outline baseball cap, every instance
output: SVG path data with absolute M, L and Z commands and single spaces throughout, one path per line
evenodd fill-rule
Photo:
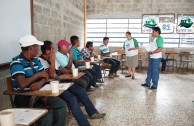
M 24 36 L 19 39 L 19 44 L 20 42 L 21 47 L 27 47 L 32 45 L 36 45 L 34 44 L 39 45 L 43 45 L 44 43 L 40 41 L 38 41 L 36 37 L 32 35 L 27 35 L 25 36 Z
M 63 45 L 67 46 L 71 46 L 71 43 L 67 42 L 69 41 L 64 40 L 60 40 L 58 43 L 58 47 L 62 46 Z

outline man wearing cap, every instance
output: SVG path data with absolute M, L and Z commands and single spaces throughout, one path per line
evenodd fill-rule
M 80 45 L 79 37 L 77 36 L 71 36 L 70 39 L 72 45 L 71 48 L 72 52 L 73 50 L 73 55 L 72 60 L 73 58 L 73 62 L 75 65 L 75 67 L 83 66 L 85 63 L 86 62 L 90 61 L 88 60 L 84 60 L 81 53 L 78 49 L 78 48 Z M 95 69 L 93 68 L 91 69 L 87 69 L 86 72 L 91 74 L 93 76 L 92 85 L 94 87 L 100 87 L 96 84 L 97 78 L 97 73 Z
M 58 51 L 56 53 L 56 57 L 57 61 L 60 65 L 60 66 L 64 68 L 69 69 L 75 68 L 74 64 L 73 63 L 72 56 L 73 58 L 73 51 L 69 49 L 71 45 L 71 43 L 70 43 L 65 40 L 62 40 L 58 42 Z M 93 77 L 89 72 L 85 71 L 86 75 L 85 73 L 86 76 L 82 76 L 82 79 L 86 80 L 88 83 L 87 87 L 86 88 L 90 90 L 90 88 L 93 83 Z M 75 80 L 74 82 L 84 88 L 86 87 L 81 86 L 82 85 L 78 83 L 81 83 L 80 79 Z
M 10 65 L 11 77 L 13 84 L 14 89 L 16 90 L 25 91 L 33 91 L 38 90 L 47 82 L 48 78 L 48 74 L 45 72 L 43 67 L 38 58 L 36 57 L 39 51 L 39 45 L 43 45 L 43 42 L 38 41 L 35 37 L 31 35 L 27 35 L 27 36 L 22 37 L 19 41 L 22 50 L 21 54 L 13 58 L 11 63 Z M 53 111 L 52 112 L 50 111 L 38 121 L 40 126 L 54 126 L 52 125 L 59 126 L 64 126 L 65 124 L 65 118 L 66 114 L 65 113 L 66 105 L 64 101 L 58 97 L 42 97 L 38 99 L 36 103 L 34 103 L 33 107 L 38 108 L 46 108 L 46 106 L 50 107 Z M 14 101 L 16 107 L 28 107 L 29 105 L 31 96 L 22 96 L 16 95 Z
M 63 100 L 65 100 L 72 113 L 76 120 L 79 125 L 80 126 L 90 126 L 89 122 L 88 121 L 80 108 L 76 98 L 76 96 L 79 100 L 84 106 L 88 114 L 91 119 L 97 119 L 102 118 L 106 115 L 104 113 L 100 113 L 98 112 L 89 98 L 86 92 L 86 90 L 79 86 L 75 84 L 72 86 L 67 90 L 63 92 L 60 96 Z M 42 53 L 40 57 L 40 60 L 43 65 L 43 66 L 49 75 L 49 78 L 53 78 L 58 74 L 56 73 L 66 74 L 66 70 L 59 65 L 55 58 L 55 53 L 53 43 L 50 41 L 44 41 L 44 45 L 41 46 L 41 49 Z M 57 72 L 58 71 L 60 72 Z

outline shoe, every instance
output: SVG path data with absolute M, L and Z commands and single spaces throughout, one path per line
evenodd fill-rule
M 116 77 L 112 74 L 107 75 L 110 77 L 108 78 L 112 78 Z
M 90 87 L 91 88 L 89 88 L 86 90 L 90 92 L 95 90 L 95 89 Z
M 162 71 L 163 74 L 167 74 L 167 72 L 166 71 Z
M 127 75 L 124 77 L 131 77 L 131 75 Z
M 101 113 L 97 112 L 91 116 L 90 115 L 90 119 L 100 119 L 105 117 L 107 115 L 105 113 Z
M 141 86 L 148 87 L 150 87 L 146 84 L 141 84 Z
M 96 79 L 98 80 L 95 82 L 99 83 L 103 83 L 105 82 L 100 79 Z
M 116 77 L 118 77 L 120 76 L 116 73 L 114 73 L 112 74 Z
M 135 76 L 132 76 L 133 81 L 135 78 Z
M 96 84 L 91 86 L 94 86 L 92 87 L 98 88 L 100 86 Z
M 151 90 L 158 89 L 156 87 L 151 86 L 150 88 Z

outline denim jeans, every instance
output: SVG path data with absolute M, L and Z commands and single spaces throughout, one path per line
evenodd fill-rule
M 88 88 L 89 87 L 92 85 L 94 85 L 92 86 L 96 85 L 97 75 L 96 71 L 92 69 L 88 69 L 84 71 L 86 76 L 88 77 L 90 81 L 89 82 Z
M 110 74 L 117 73 L 118 70 L 120 66 L 120 61 L 119 61 L 115 59 L 107 58 L 108 59 L 104 59 L 103 62 L 110 64 L 111 64 L 111 67 L 109 72 Z
M 94 63 L 92 63 L 93 66 L 95 70 L 97 75 L 97 79 L 101 79 L 102 77 L 101 69 L 100 66 Z
M 166 71 L 166 67 L 167 63 L 165 59 L 163 57 L 161 60 L 162 64 L 161 71 Z
M 149 86 L 151 85 L 151 81 L 152 79 L 153 87 L 157 88 L 158 84 L 160 67 L 161 58 L 156 59 L 150 58 L 148 68 L 146 81 L 146 85 Z
M 74 85 L 67 90 L 63 92 L 60 96 L 63 100 L 65 100 L 68 106 L 71 110 L 73 115 L 77 122 L 79 126 L 90 126 L 89 122 L 88 121 L 80 108 L 79 104 L 77 103 L 77 99 L 76 99 L 77 97 L 80 102 L 81 100 L 81 102 L 85 107 L 86 111 L 88 114 L 90 116 L 96 113 L 97 111 L 94 106 L 90 99 L 89 98 L 86 92 L 83 88 L 78 86 L 79 85 Z

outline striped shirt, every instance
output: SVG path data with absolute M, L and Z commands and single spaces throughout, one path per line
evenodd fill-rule
M 110 52 L 109 49 L 109 47 L 103 44 L 101 45 L 100 46 L 100 52 L 102 53 L 106 53 Z M 108 54 L 105 56 L 110 56 Z
M 10 65 L 11 77 L 13 85 L 14 88 L 18 88 L 19 87 L 16 81 L 17 74 L 18 75 L 23 75 L 27 78 L 32 76 L 36 73 L 44 70 L 44 69 L 38 57 L 34 57 L 31 61 L 31 62 L 21 54 L 13 58 L 11 63 Z M 40 77 L 37 81 L 40 79 L 41 79 Z

